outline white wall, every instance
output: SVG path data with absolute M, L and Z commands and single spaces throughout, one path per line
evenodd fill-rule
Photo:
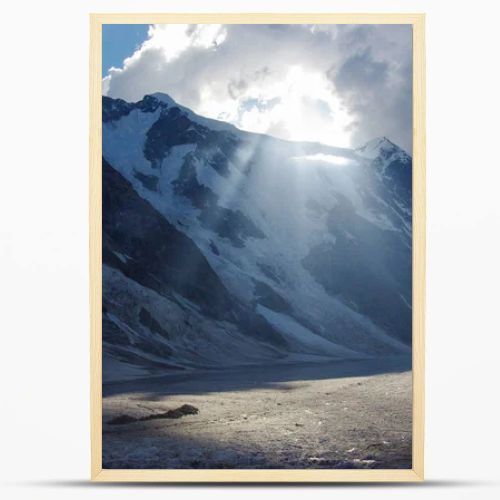
M 488 482 L 499 475 L 498 396 L 500 245 L 499 76 L 499 10 L 495 1 L 324 1 L 280 2 L 276 0 L 255 0 L 245 3 L 226 0 L 198 1 L 47 1 L 39 2 L 12 1 L 2 5 L 0 103 L 1 148 L 0 207 L 0 306 L 2 406 L 0 432 L 0 468 L 7 498 L 111 498 L 158 497 L 175 493 L 173 489 L 153 488 L 130 489 L 84 485 L 89 475 L 88 333 L 87 146 L 88 106 L 88 13 L 94 11 L 280 11 L 286 6 L 290 11 L 427 12 L 428 106 L 428 259 L 426 475 L 431 483 L 402 490 L 398 487 L 359 487 L 332 491 L 317 487 L 312 494 L 322 499 L 336 492 L 344 498 L 387 498 L 435 496 L 442 498 L 495 498 L 500 486 Z M 252 498 L 266 489 L 214 489 L 194 491 L 206 498 Z M 282 498 L 299 498 L 305 490 L 274 488 L 271 493 Z

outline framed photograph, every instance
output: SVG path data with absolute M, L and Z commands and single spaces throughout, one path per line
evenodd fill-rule
M 425 95 L 423 14 L 91 14 L 90 21 L 90 242 L 92 480 L 102 481 L 247 482 L 423 481 L 425 222 Z

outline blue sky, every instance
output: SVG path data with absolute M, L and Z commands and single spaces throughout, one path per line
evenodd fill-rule
M 148 25 L 134 24 L 106 24 L 102 26 L 102 67 L 103 77 L 107 75 L 109 68 L 114 67 L 121 68 L 123 64 L 124 59 L 132 54 L 147 37 Z

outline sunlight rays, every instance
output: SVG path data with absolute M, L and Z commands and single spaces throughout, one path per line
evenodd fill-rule
M 288 140 L 316 142 L 341 147 L 351 147 L 351 133 L 352 117 L 342 104 L 331 81 L 322 72 L 313 72 L 295 64 L 284 70 L 283 76 L 272 81 L 257 79 L 246 85 L 237 98 L 217 92 L 207 83 L 200 91 L 201 98 L 198 111 L 202 115 L 231 122 L 242 130 L 269 135 Z

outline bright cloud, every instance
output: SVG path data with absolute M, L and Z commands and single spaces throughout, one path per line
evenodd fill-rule
M 170 62 L 181 55 L 184 51 L 191 47 L 205 49 L 215 48 L 224 41 L 226 34 L 225 28 L 221 25 L 214 24 L 204 25 L 171 24 L 167 25 L 151 25 L 148 32 L 149 39 L 145 41 L 140 51 L 136 53 L 139 58 L 142 51 L 150 49 L 160 49 L 163 54 L 166 63 Z
M 231 122 L 242 129 L 274 135 L 286 139 L 316 141 L 339 146 L 358 145 L 376 136 L 385 135 L 411 152 L 411 28 L 407 26 L 386 26 L 218 25 L 172 25 L 150 25 L 147 39 L 137 51 L 124 61 L 122 68 L 112 68 L 103 82 L 103 93 L 131 101 L 139 100 L 146 94 L 160 91 L 170 94 L 175 100 L 202 115 Z

